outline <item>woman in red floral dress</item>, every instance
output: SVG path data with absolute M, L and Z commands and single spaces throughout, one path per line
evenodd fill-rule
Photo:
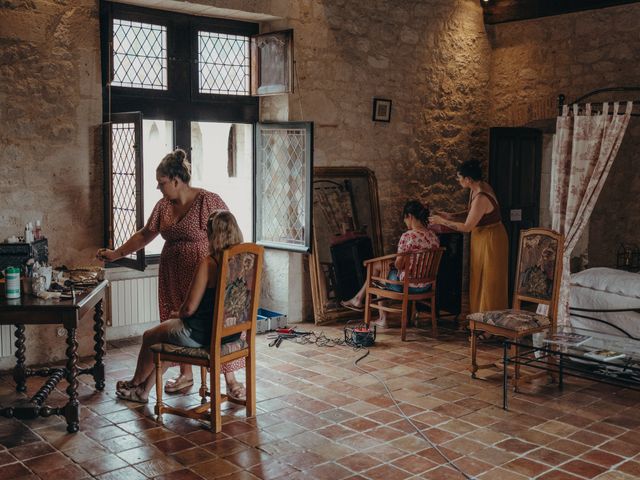
M 163 158 L 156 170 L 158 189 L 163 193 L 163 198 L 157 202 L 145 226 L 137 232 L 116 250 L 100 249 L 97 256 L 100 260 L 112 262 L 139 250 L 149 243 L 160 234 L 165 241 L 160 257 L 159 280 L 159 309 L 161 322 L 175 317 L 188 292 L 193 275 L 202 258 L 208 256 L 207 222 L 211 213 L 217 210 L 228 210 L 227 205 L 218 195 L 189 185 L 191 177 L 191 166 L 183 150 L 178 149 Z M 234 371 L 244 367 L 244 358 L 222 365 L 227 385 L 227 395 L 236 399 L 244 399 L 246 389 L 235 377 Z M 166 393 L 176 392 L 191 386 L 193 382 L 193 374 L 190 365 L 180 365 L 180 376 L 166 381 L 165 388 Z
M 412 200 L 406 203 L 403 209 L 403 219 L 407 229 L 402 235 L 399 241 L 398 246 L 397 253 L 412 252 L 424 249 L 431 249 L 440 247 L 438 238 L 435 233 L 427 228 L 429 215 L 429 210 L 418 201 Z M 366 283 L 351 300 L 343 301 L 340 304 L 346 308 L 358 311 L 363 311 L 364 307 L 364 298 L 366 291 Z M 402 257 L 397 257 L 395 263 L 395 268 L 389 272 L 388 279 L 393 280 L 404 280 L 403 262 L 406 260 Z M 382 327 L 387 327 L 385 310 L 380 310 L 380 317 L 376 324 Z M 413 289 L 416 293 L 421 289 L 425 289 L 425 285 L 415 284 L 411 284 L 409 289 Z M 392 290 L 401 291 L 401 285 L 387 284 L 386 288 Z M 379 270 L 373 274 L 379 275 Z

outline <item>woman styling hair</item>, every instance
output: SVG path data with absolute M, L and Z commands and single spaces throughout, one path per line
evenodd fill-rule
M 190 185 L 191 175 L 191 165 L 184 150 L 176 149 L 162 159 L 156 170 L 157 187 L 164 197 L 157 202 L 145 226 L 115 250 L 101 248 L 97 253 L 97 258 L 102 261 L 111 262 L 142 249 L 160 234 L 165 241 L 160 257 L 158 294 L 160 318 L 161 323 L 173 317 L 185 300 L 193 274 L 201 260 L 207 256 L 208 252 L 207 222 L 211 213 L 217 210 L 229 210 L 224 201 L 216 194 Z M 244 367 L 244 357 L 223 366 L 222 370 L 227 383 L 227 391 L 230 396 L 237 399 L 243 399 L 246 394 L 243 385 L 235 379 L 234 371 Z M 180 391 L 193 385 L 193 375 L 191 366 L 181 365 L 179 376 L 165 382 L 165 392 L 172 393 Z
M 431 223 L 440 224 L 461 232 L 471 232 L 470 265 L 470 313 L 508 308 L 508 240 L 505 228 L 501 221 L 500 210 L 496 196 L 490 185 L 482 180 L 482 170 L 479 160 L 470 160 L 461 164 L 457 170 L 457 179 L 461 187 L 470 189 L 469 205 L 465 220 L 459 222 L 456 214 L 439 213 L 430 217 Z

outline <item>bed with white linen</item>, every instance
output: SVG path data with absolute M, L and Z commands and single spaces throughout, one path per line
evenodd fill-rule
M 609 268 L 598 267 L 585 270 L 571 275 L 570 301 L 571 313 L 571 325 L 575 327 L 613 335 L 617 335 L 640 339 L 640 274 Z

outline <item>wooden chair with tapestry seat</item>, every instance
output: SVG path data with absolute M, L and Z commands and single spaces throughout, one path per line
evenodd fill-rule
M 367 272 L 364 310 L 365 314 L 364 320 L 367 325 L 371 322 L 371 309 L 401 314 L 401 340 L 406 341 L 406 332 L 408 319 L 413 317 L 414 305 L 417 301 L 424 303 L 430 307 L 429 311 L 432 327 L 432 337 L 438 336 L 435 300 L 436 296 L 436 279 L 441 258 L 444 251 L 443 247 L 432 249 L 425 249 L 413 252 L 398 253 L 370 259 L 364 262 Z M 404 280 L 391 280 L 387 278 L 397 257 L 405 257 Z M 417 292 L 410 285 L 425 285 L 426 291 Z M 400 287 L 402 291 L 395 291 L 390 288 L 391 284 Z M 373 273 L 379 265 L 380 270 L 378 274 Z
M 162 423 L 162 415 L 166 413 L 209 422 L 213 431 L 220 432 L 222 427 L 221 416 L 221 403 L 226 400 L 232 400 L 221 394 L 221 365 L 243 357 L 246 359 L 246 401 L 233 401 L 245 405 L 247 418 L 256 415 L 256 378 L 255 371 L 256 353 L 255 342 L 257 311 L 259 300 L 264 248 L 252 243 L 244 243 L 228 248 L 223 252 L 219 267 L 214 309 L 211 344 L 208 348 L 192 348 L 163 343 L 152 346 L 156 368 L 156 388 L 157 402 L 155 408 L 158 422 Z M 162 371 L 161 365 L 163 361 L 201 366 L 202 384 L 200 390 L 203 404 L 190 408 L 177 408 L 163 404 Z M 240 339 L 222 344 L 222 338 L 242 332 Z M 207 369 L 209 372 L 211 389 L 207 388 Z
M 496 363 L 477 365 L 477 336 L 482 332 L 506 338 L 513 342 L 519 342 L 525 337 L 548 330 L 555 331 L 558 297 L 561 277 L 564 240 L 563 236 L 551 230 L 542 228 L 534 228 L 521 231 L 512 309 L 474 313 L 467 316 L 469 322 L 471 351 L 471 376 L 476 379 L 476 372 L 480 369 L 494 367 Z M 548 305 L 547 315 L 542 315 L 535 312 L 535 305 Z M 520 370 L 517 362 L 514 368 L 514 385 L 517 390 Z M 518 356 L 518 348 L 511 344 L 510 356 Z M 523 309 L 523 304 L 529 304 L 534 311 Z

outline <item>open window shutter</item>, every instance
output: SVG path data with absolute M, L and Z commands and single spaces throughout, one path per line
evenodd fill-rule
M 310 251 L 311 236 L 312 198 L 311 192 L 313 167 L 313 122 L 284 122 L 282 123 L 258 123 L 256 130 L 256 184 L 254 189 L 256 210 L 255 219 L 256 242 L 269 247 L 302 252 Z
M 293 29 L 251 36 L 251 95 L 260 96 L 293 93 L 294 78 L 293 37 Z
M 111 122 L 104 125 L 105 154 L 105 243 L 108 248 L 116 249 L 123 245 L 135 232 L 144 226 L 144 215 L 142 191 L 143 187 L 142 141 L 142 112 L 112 113 Z M 113 263 L 143 271 L 146 266 L 144 249 L 134 253 Z

